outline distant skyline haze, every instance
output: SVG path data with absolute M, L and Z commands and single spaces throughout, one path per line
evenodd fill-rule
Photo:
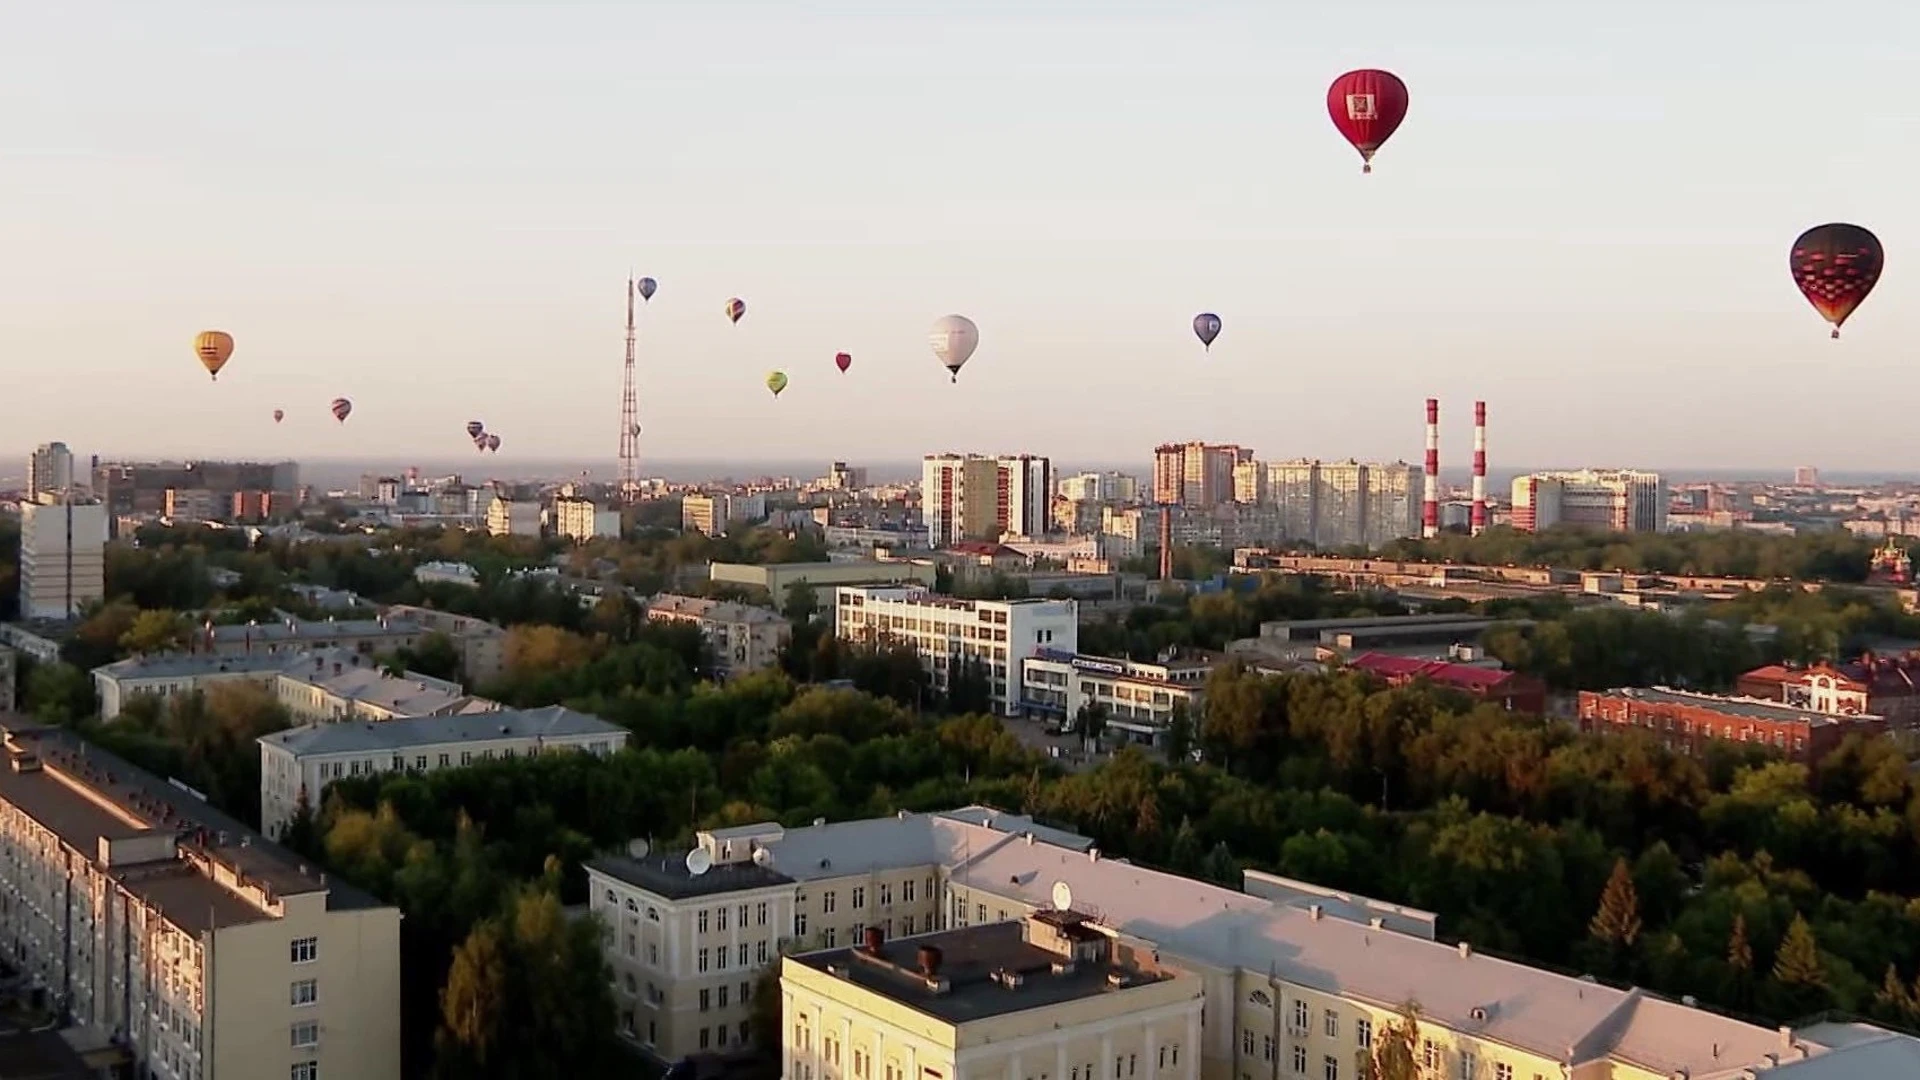
M 801 5 L 766 2 L 261 4 L 90 2 L 22 7 L 0 40 L 0 287 L 10 299 L 0 338 L 9 376 L 0 449 L 61 439 L 79 454 L 458 460 L 474 417 L 504 440 L 475 473 L 564 458 L 612 462 L 617 443 L 625 281 L 657 278 L 640 330 L 641 471 L 653 460 L 903 461 L 940 450 L 1044 453 L 1060 461 L 1144 462 L 1160 440 L 1239 441 L 1266 457 L 1420 459 L 1423 398 L 1441 398 L 1443 465 L 1466 466 L 1473 400 L 1488 400 L 1493 468 L 1536 461 L 1697 468 L 1896 470 L 1907 461 L 1919 288 L 1905 272 L 1920 124 L 1908 71 L 1920 45 L 1920 4 L 1865 0 L 1834 14 L 1779 2 L 1581 5 L 1383 0 L 1363 8 L 1216 2 Z M 1865 225 L 1887 246 L 1885 277 L 1835 343 L 1787 274 L 1787 247 L 1804 228 L 1831 220 Z M 1332 77 L 1362 65 L 1396 71 L 1411 88 L 1409 116 L 1366 175 L 1325 114 Z M 952 385 L 927 346 L 932 320 L 952 312 L 980 325 L 979 349 Z M 233 359 L 211 383 L 191 347 L 206 328 L 234 334 Z M 1192 335 L 1201 311 L 1224 323 L 1209 354 Z M 776 401 L 762 382 L 776 367 L 792 380 Z M 355 402 L 344 426 L 326 411 L 336 395 Z M 737 326 L 721 310 L 732 295 L 749 305 Z

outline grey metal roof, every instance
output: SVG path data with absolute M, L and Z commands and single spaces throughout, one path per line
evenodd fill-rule
M 298 756 L 402 750 L 419 746 L 513 738 L 552 738 L 603 735 L 623 744 L 627 730 L 593 716 L 556 705 L 530 710 L 504 710 L 470 714 L 408 718 L 376 722 L 352 722 L 306 725 L 261 737 L 261 742 L 278 746 Z
M 1698 693 L 1653 686 L 1649 688 L 1618 688 L 1599 692 L 1601 697 L 1698 707 L 1731 717 L 1778 722 L 1804 722 L 1813 727 L 1876 718 L 1870 715 L 1835 716 L 1770 700 Z
M 304 667 L 318 671 L 314 666 L 318 661 L 322 668 L 336 662 L 348 667 L 364 663 L 365 659 L 349 651 L 327 646 L 319 646 L 314 649 L 296 653 L 271 653 L 265 652 L 225 656 L 207 653 L 163 653 L 131 657 L 93 669 L 93 673 L 119 680 L 204 676 L 221 673 L 252 673 L 263 674 L 294 670 Z
M 704 874 L 696 876 L 689 873 L 685 864 L 686 852 L 652 854 L 639 860 L 625 855 L 604 856 L 588 861 L 587 866 L 622 881 L 671 900 L 677 900 L 793 884 L 794 879 L 778 871 L 749 862 L 715 865 Z

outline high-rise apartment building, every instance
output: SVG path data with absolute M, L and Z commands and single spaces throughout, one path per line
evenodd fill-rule
M 74 485 L 72 454 L 65 443 L 51 442 L 38 447 L 29 458 L 26 493 L 28 501 L 34 501 L 43 493 L 65 495 Z
M 56 729 L 22 728 L 0 732 L 0 924 L 0 950 L 78 1025 L 109 1034 L 134 1057 L 139 1075 L 185 1080 L 234 1077 L 399 1080 L 400 1062 L 400 911 L 317 869 L 178 788 Z
M 1568 472 L 1539 473 L 1516 477 L 1512 486 L 1512 526 L 1519 531 L 1540 531 L 1560 524 L 1620 532 L 1661 532 L 1666 528 L 1669 494 L 1665 479 L 1658 473 L 1621 470 L 1585 470 Z
M 1253 460 L 1253 451 L 1236 445 L 1191 442 L 1182 444 L 1163 444 L 1155 448 L 1154 502 L 1164 505 L 1186 505 L 1206 508 L 1235 500 L 1234 470 L 1236 465 Z
M 1253 462 L 1236 469 L 1236 494 L 1254 497 L 1235 501 L 1273 508 L 1279 517 L 1275 524 L 1281 540 L 1306 543 L 1319 548 L 1378 547 L 1390 541 L 1420 536 L 1423 470 L 1407 463 L 1324 462 L 1305 459 L 1275 462 Z
M 298 465 L 292 461 L 272 463 L 204 461 L 145 463 L 100 463 L 92 469 L 93 494 L 106 506 L 110 521 L 124 515 L 163 514 L 169 489 L 209 492 L 215 506 L 226 507 L 236 492 L 259 491 L 284 496 L 287 505 L 293 505 L 300 485 Z
M 561 496 L 553 501 L 553 528 L 559 536 L 580 541 L 608 538 L 618 539 L 621 533 L 621 516 L 618 510 L 603 507 L 590 498 Z
M 846 462 L 836 461 L 832 463 L 823 485 L 831 490 L 846 491 L 858 491 L 868 487 L 868 470 L 864 467 L 851 467 Z
M 65 619 L 78 616 L 88 605 L 104 599 L 104 550 L 108 528 L 106 508 L 98 503 L 58 502 L 23 503 L 21 510 L 20 569 L 20 615 L 26 619 Z
M 1135 477 L 1115 471 L 1102 472 L 1086 472 L 1062 479 L 1059 483 L 1060 494 L 1069 501 L 1101 503 L 1131 502 L 1138 498 L 1138 482 Z
M 996 458 L 972 454 L 938 454 L 923 458 L 922 513 L 932 548 L 942 548 L 962 540 L 998 540 L 1004 535 L 1040 536 L 1048 532 L 1054 478 L 1050 459 L 1032 454 Z

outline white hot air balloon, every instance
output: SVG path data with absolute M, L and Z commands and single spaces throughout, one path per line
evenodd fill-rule
M 952 374 L 952 381 L 957 382 L 957 374 L 974 352 L 979 342 L 979 333 L 976 325 L 968 318 L 956 314 L 942 317 L 934 322 L 930 334 L 931 347 L 938 360 Z

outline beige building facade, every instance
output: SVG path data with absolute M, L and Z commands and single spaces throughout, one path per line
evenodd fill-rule
M 391 623 L 413 626 L 426 633 L 440 633 L 451 639 L 460 654 L 463 674 L 470 685 L 480 687 L 499 678 L 505 671 L 505 644 L 507 633 L 502 627 L 477 617 L 409 605 L 393 605 L 383 610 L 383 616 Z
M 729 678 L 777 666 L 782 652 L 792 638 L 792 625 L 779 611 L 745 604 L 672 594 L 660 594 L 647 601 L 646 618 L 651 622 L 691 624 L 698 627 L 712 646 L 719 677 Z
M 348 1077 L 389 1080 L 400 1078 L 399 912 L 313 868 L 190 796 L 60 731 L 25 728 L 5 731 L 0 788 L 0 949 L 76 1023 L 110 1034 L 149 1075 L 178 1080 Z

